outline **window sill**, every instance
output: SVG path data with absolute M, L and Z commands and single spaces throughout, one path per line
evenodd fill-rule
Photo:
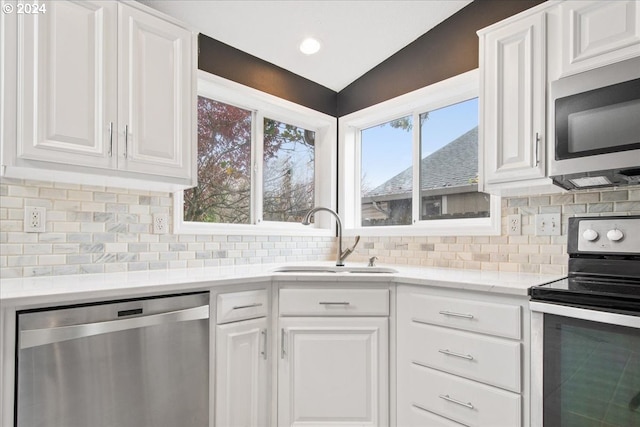
M 291 224 L 278 224 L 270 222 L 266 222 L 259 224 L 220 224 L 208 223 L 182 222 L 175 225 L 174 230 L 174 234 L 226 235 L 254 235 L 269 236 L 273 235 L 280 236 L 294 236 L 331 237 L 336 235 L 331 229 L 323 228 L 316 228 L 312 226 L 305 226 L 301 224 L 289 223 Z
M 483 218 L 464 220 L 439 220 L 432 223 L 422 223 L 415 225 L 391 226 L 378 226 L 350 228 L 343 231 L 344 236 L 403 236 L 495 236 L 501 234 L 501 222 L 499 210 L 490 218 Z

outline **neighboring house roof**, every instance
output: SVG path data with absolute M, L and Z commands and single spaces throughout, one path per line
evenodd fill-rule
M 478 174 L 478 126 L 472 129 L 428 156 L 421 160 L 421 174 L 422 190 L 429 190 L 448 187 L 464 186 L 474 182 Z M 366 192 L 363 197 L 387 196 L 394 194 L 406 194 L 412 192 L 412 166 L 370 191 Z

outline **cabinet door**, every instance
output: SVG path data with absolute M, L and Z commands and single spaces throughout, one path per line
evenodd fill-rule
M 112 166 L 112 142 L 115 137 L 116 103 L 115 95 L 117 74 L 116 41 L 116 2 L 89 1 L 77 2 L 57 0 L 42 3 L 46 9 L 45 13 L 19 15 L 18 45 L 21 53 L 18 63 L 18 117 L 17 154 L 19 158 L 107 168 Z
M 481 87 L 484 157 L 484 184 L 501 183 L 545 177 L 544 155 L 545 77 L 545 14 L 535 14 L 485 34 L 481 42 L 481 72 L 482 78 Z
M 267 318 L 262 318 L 218 326 L 216 337 L 216 425 L 228 427 L 265 427 L 269 425 L 268 408 L 268 366 L 267 337 L 268 323 Z
M 184 28 L 124 4 L 119 4 L 119 81 L 119 156 L 118 167 L 129 171 L 180 178 L 191 178 L 192 112 L 194 108 L 192 104 L 192 33 Z
M 278 426 L 388 426 L 388 318 L 376 318 L 281 318 L 280 354 L 278 376 Z
M 572 74 L 640 55 L 640 2 L 632 0 L 624 1 L 569 1 L 561 4 L 562 34 L 562 75 Z

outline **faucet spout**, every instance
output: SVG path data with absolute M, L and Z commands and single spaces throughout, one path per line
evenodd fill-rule
M 302 225 L 309 225 L 311 218 L 316 212 L 320 211 L 324 211 L 328 212 L 334 216 L 336 220 L 337 224 L 337 230 L 338 244 L 336 266 L 344 266 L 344 260 L 354 251 L 357 244 L 359 242 L 360 236 L 357 236 L 354 245 L 350 248 L 348 248 L 343 251 L 342 232 L 342 221 L 339 215 L 335 211 L 331 209 L 326 207 L 319 206 L 311 209 L 304 217 L 302 221 Z

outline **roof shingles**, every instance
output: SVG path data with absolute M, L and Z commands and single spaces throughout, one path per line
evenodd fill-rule
M 421 160 L 421 190 L 468 185 L 476 180 L 478 173 L 478 128 L 477 126 Z M 404 194 L 412 192 L 412 166 L 405 170 L 363 195 L 363 197 L 388 196 L 394 194 Z

